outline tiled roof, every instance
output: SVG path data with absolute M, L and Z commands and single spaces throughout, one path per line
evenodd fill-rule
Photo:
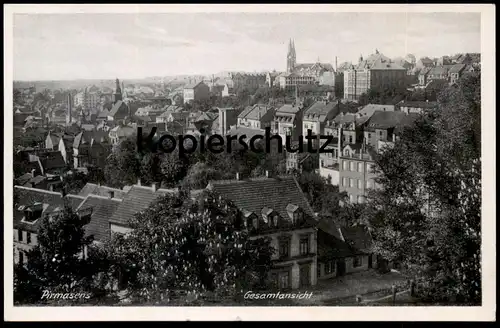
M 79 148 L 83 142 L 84 143 L 90 144 L 94 142 L 96 143 L 100 143 L 107 142 L 108 136 L 108 134 L 104 131 L 84 131 L 77 134 L 73 141 L 73 148 Z
M 115 117 L 114 116 L 121 110 L 125 110 L 125 108 L 128 112 L 128 108 L 127 104 L 120 100 L 113 105 L 113 106 L 109 114 L 109 116 Z
M 429 71 L 429 75 L 447 75 L 448 71 L 448 68 L 443 66 L 437 66 L 439 67 L 434 67 Z
M 371 235 L 366 227 L 362 225 L 350 227 L 347 228 L 342 226 L 341 231 L 343 236 L 346 242 L 353 248 L 362 252 L 371 253 L 370 250 L 373 240 Z
M 230 200 L 241 210 L 247 210 L 259 215 L 264 207 L 270 208 L 276 211 L 282 218 L 287 218 L 288 214 L 286 209 L 289 204 L 298 205 L 310 220 L 315 218 L 313 211 L 294 177 L 292 176 L 281 176 L 283 177 L 269 178 L 265 177 L 252 179 L 238 180 L 227 180 L 211 181 L 207 188 L 212 190 L 226 199 Z
M 390 112 L 376 111 L 369 120 L 368 124 L 368 128 L 373 129 L 387 129 L 396 127 L 401 126 L 405 126 L 411 124 L 418 116 L 417 114 L 411 113 L 408 114 L 400 111 Z
M 114 198 L 118 198 L 120 199 L 124 197 L 127 192 L 123 190 L 109 187 L 105 186 L 100 186 L 96 184 L 91 183 L 87 183 L 81 190 L 78 194 L 79 195 L 85 197 L 89 195 L 108 196 L 110 191 L 114 192 Z
M 168 193 L 174 193 L 174 190 L 160 189 L 153 191 L 152 187 L 140 186 L 133 185 L 126 194 L 111 218 L 110 217 L 110 222 L 125 226 L 128 226 L 129 219 L 132 219 L 135 214 L 149 207 L 149 205 L 159 197 Z
M 109 220 L 120 204 L 122 200 L 113 198 L 113 199 L 101 196 L 93 195 L 88 195 L 80 205 L 79 204 L 78 210 L 85 210 L 90 209 L 92 210 L 91 219 L 85 228 L 87 236 L 93 235 L 95 241 L 105 241 L 109 239 L 110 235 L 110 229 Z
M 460 73 L 464 68 L 465 70 L 466 65 L 464 64 L 456 64 L 458 65 L 454 65 L 449 69 L 449 73 Z
M 400 106 L 404 107 L 423 108 L 436 108 L 438 104 L 437 102 L 417 101 L 405 101 L 400 103 Z
M 197 86 L 202 83 L 205 84 L 201 81 L 197 82 L 191 83 L 190 84 L 186 84 L 184 87 L 184 89 L 192 89 L 196 87 Z
M 274 109 L 270 106 L 268 106 L 260 104 L 257 104 L 253 106 L 247 106 L 238 116 L 238 118 L 244 118 L 248 119 L 257 120 L 263 118 L 269 111 Z
M 340 113 L 334 118 L 334 122 L 338 124 L 346 124 L 356 122 L 356 114 L 352 113 Z
M 66 167 L 66 164 L 62 155 L 60 151 L 54 153 L 49 156 L 45 157 L 40 157 L 40 162 L 42 166 L 45 171 L 55 169 L 61 169 Z
M 336 102 L 332 102 L 326 103 L 323 101 L 317 101 L 313 104 L 305 111 L 304 116 L 304 121 L 311 121 L 311 120 L 323 122 L 327 117 L 330 114 L 336 109 Z
M 110 130 L 111 131 L 115 133 L 117 137 L 127 137 L 132 135 L 135 133 L 135 129 L 129 126 L 117 126 Z
M 358 120 L 358 124 L 362 124 L 369 120 L 376 111 L 394 111 L 395 107 L 394 105 L 388 105 L 372 104 L 368 104 L 361 109 L 357 112 Z
M 43 204 L 43 210 L 42 215 L 46 215 L 54 212 L 60 209 L 64 206 L 64 201 L 67 200 L 74 211 L 83 202 L 84 197 L 73 195 L 67 195 L 64 199 L 61 193 L 40 189 L 18 186 L 14 186 L 14 192 L 17 197 L 17 201 L 15 205 L 14 216 L 14 228 L 22 229 L 27 231 L 36 232 L 42 220 L 38 220 L 33 223 L 34 224 L 22 222 L 24 215 L 24 210 L 20 206 L 26 207 L 35 205 L 35 203 L 39 203 Z

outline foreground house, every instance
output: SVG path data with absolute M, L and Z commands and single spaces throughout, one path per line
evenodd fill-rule
M 272 258 L 273 262 L 273 268 L 271 272 L 271 277 L 280 289 L 298 288 L 316 285 L 317 247 L 316 239 L 317 235 L 316 229 L 317 221 L 313 212 L 297 182 L 293 176 L 255 178 L 242 180 L 238 177 L 234 180 L 211 181 L 206 188 L 233 202 L 243 213 L 247 228 L 252 236 L 257 237 L 267 236 L 271 238 L 272 244 L 276 251 Z

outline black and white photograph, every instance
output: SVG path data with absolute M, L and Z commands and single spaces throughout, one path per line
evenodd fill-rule
M 276 320 L 413 320 L 448 320 L 495 320 L 495 79 L 494 5 L 261 5 L 170 5 L 10 5 L 5 5 L 4 255 L 6 318 L 13 320 L 52 320 L 66 315 L 66 319 L 149 320 L 163 318 L 175 319 Z

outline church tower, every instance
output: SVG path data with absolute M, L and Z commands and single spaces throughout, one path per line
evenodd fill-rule
M 120 87 L 119 79 L 117 77 L 116 82 L 116 87 L 115 92 L 113 96 L 113 103 L 115 103 L 122 100 L 122 91 Z
M 66 121 L 66 125 L 71 125 L 72 121 L 72 117 L 73 99 L 71 93 L 68 93 L 67 98 L 67 106 Z
M 293 72 L 294 69 L 296 64 L 296 55 L 294 42 L 290 39 L 288 48 L 287 59 L 287 72 L 289 73 Z

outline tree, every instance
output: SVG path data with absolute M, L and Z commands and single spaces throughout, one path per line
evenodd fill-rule
M 42 290 L 52 290 L 62 293 L 68 292 L 75 293 L 79 291 L 88 292 L 92 289 L 92 283 L 96 267 L 88 264 L 87 259 L 82 257 L 82 252 L 92 241 L 92 237 L 86 237 L 84 227 L 88 222 L 89 218 L 80 216 L 73 211 L 69 204 L 65 204 L 61 212 L 51 217 L 47 216 L 43 218 L 37 234 L 38 244 L 30 251 L 26 252 L 28 262 L 24 266 L 20 264 L 15 268 L 14 287 L 14 299 L 16 303 L 32 303 L 41 301 Z
M 135 184 L 140 177 L 141 169 L 141 156 L 136 152 L 135 136 L 122 140 L 113 150 L 112 154 L 108 157 L 105 169 L 105 173 L 108 185 L 120 188 L 126 185 Z
M 15 88 L 13 90 L 13 100 L 14 104 L 21 104 L 23 103 L 22 94 L 20 90 Z
M 160 198 L 147 209 L 135 215 L 130 224 L 132 231 L 124 239 L 121 235 L 112 240 L 109 247 L 114 270 L 122 276 L 127 278 L 127 284 L 133 302 L 156 304 L 170 303 L 177 293 L 202 294 L 209 292 L 215 293 L 220 298 L 234 295 L 240 290 L 250 288 L 264 280 L 271 265 L 271 257 L 273 250 L 268 239 L 251 240 L 247 232 L 243 227 L 242 215 L 234 205 L 207 191 L 198 201 L 192 202 L 189 197 L 184 198 L 180 195 L 168 195 Z
M 205 188 L 208 184 L 210 180 L 215 180 L 220 179 L 220 172 L 209 166 L 205 163 L 199 162 L 189 168 L 188 172 L 186 176 L 183 181 L 184 186 L 190 189 L 201 189 Z
M 372 226 L 376 252 L 389 260 L 400 262 L 408 273 L 420 278 L 421 295 L 425 300 L 438 301 L 480 303 L 481 297 L 480 261 L 481 179 L 480 108 L 480 75 L 471 75 L 460 80 L 457 86 L 449 87 L 440 94 L 438 110 L 425 114 L 414 126 L 403 131 L 400 140 L 396 142 L 394 148 L 383 152 L 376 160 L 380 175 L 379 182 L 384 187 L 371 195 L 370 222 Z

